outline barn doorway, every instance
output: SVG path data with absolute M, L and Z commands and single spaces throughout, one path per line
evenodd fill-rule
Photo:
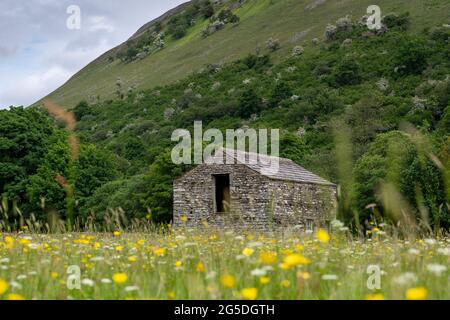
M 221 174 L 219 175 L 214 175 L 215 189 L 215 205 L 216 213 L 226 213 L 230 212 L 230 199 L 231 201 L 230 192 L 230 174 Z

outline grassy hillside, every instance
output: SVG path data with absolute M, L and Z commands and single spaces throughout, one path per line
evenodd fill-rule
M 260 48 L 265 51 L 265 41 L 272 37 L 280 40 L 282 48 L 274 56 L 275 61 L 289 54 L 294 46 L 300 44 L 304 46 L 310 45 L 310 40 L 316 37 L 322 38 L 325 26 L 348 13 L 357 19 L 364 15 L 368 6 L 374 3 L 370 0 L 335 0 L 331 1 L 309 0 L 249 0 L 233 11 L 241 19 L 238 25 L 230 25 L 206 38 L 202 38 L 201 31 L 209 24 L 207 19 L 197 19 L 194 26 L 189 29 L 187 35 L 179 40 L 167 39 L 165 48 L 150 55 L 141 60 L 126 63 L 117 59 L 111 62 L 111 57 L 129 45 L 128 42 L 106 53 L 84 68 L 64 85 L 48 96 L 52 100 L 66 107 L 72 107 L 82 99 L 104 99 L 113 97 L 116 87 L 116 81 L 120 78 L 125 88 L 133 86 L 141 90 L 171 83 L 203 68 L 208 64 L 220 64 L 238 59 Z M 439 22 L 449 20 L 450 4 L 447 0 L 381 0 L 376 2 L 384 13 L 410 11 L 413 32 L 420 31 Z M 179 13 L 189 7 L 185 5 L 169 13 L 160 19 L 163 25 L 175 14 Z M 153 27 L 154 23 L 148 23 L 132 39 L 137 40 Z M 217 13 L 223 7 L 227 7 L 237 1 L 226 1 L 221 6 L 215 8 Z

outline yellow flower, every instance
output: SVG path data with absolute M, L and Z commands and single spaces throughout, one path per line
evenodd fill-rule
M 159 248 L 154 250 L 154 254 L 157 256 L 163 256 L 166 252 L 167 251 L 163 248 Z
M 381 230 L 377 227 L 375 227 L 375 229 L 374 227 L 372 231 L 375 233 L 381 232 L 379 231 Z
M 128 259 L 129 262 L 134 262 L 138 259 L 134 256 L 130 256 Z
M 244 288 L 241 293 L 243 298 L 246 300 L 256 300 L 256 299 L 258 295 L 258 290 L 255 288 Z
M 254 249 L 250 248 L 245 248 L 242 252 L 243 255 L 247 257 L 251 256 L 254 252 Z
M 30 244 L 30 240 L 26 239 L 20 239 L 19 242 L 21 244 L 24 246 L 28 246 Z
M 117 246 L 116 245 L 115 250 L 120 252 L 121 250 L 122 252 L 123 248 L 122 246 Z
M 282 280 L 280 284 L 281 284 L 282 287 L 286 288 L 290 286 L 290 281 L 288 280 Z
M 2 295 L 7 291 L 9 286 L 7 282 L 4 280 L 0 278 L 0 295 Z
M 10 236 L 6 236 L 4 239 L 4 242 L 8 244 L 12 244 L 14 242 L 14 238 Z
M 102 245 L 98 242 L 96 242 L 93 244 L 93 248 L 95 249 L 99 249 L 101 246 Z
M 221 278 L 221 282 L 224 287 L 227 288 L 234 288 L 236 284 L 236 280 L 233 276 L 229 275 L 223 275 Z
M 124 273 L 117 273 L 113 275 L 113 281 L 117 284 L 123 284 L 128 281 L 128 276 Z
M 299 254 L 292 254 L 290 255 L 285 257 L 283 261 L 286 268 L 294 267 L 300 265 L 306 265 L 310 264 L 311 261 L 303 256 Z
M 204 264 L 200 262 L 200 263 L 197 264 L 196 271 L 200 273 L 201 273 L 205 272 L 205 268 Z
M 12 294 L 8 294 L 7 299 L 8 300 L 25 300 L 24 297 L 18 294 L 14 294 L 10 293 Z
M 176 297 L 176 293 L 173 291 L 169 291 L 171 292 L 168 292 L 167 296 L 169 300 L 174 300 Z
M 112 234 L 116 237 L 118 237 L 122 234 L 121 233 L 120 231 L 116 231 Z
M 182 216 L 181 216 L 180 220 L 184 223 L 186 223 L 188 221 L 188 217 L 184 215 Z
M 371 294 L 367 295 L 366 299 L 369 300 L 384 300 L 384 295 L 380 293 L 375 293 L 377 294 Z
M 319 229 L 316 234 L 317 239 L 322 243 L 328 243 L 330 239 L 330 237 L 328 233 L 323 229 Z
M 306 280 L 310 279 L 311 276 L 310 275 L 308 272 L 298 272 L 297 275 L 298 278 L 303 278 L 301 279 Z
M 58 273 L 56 272 L 51 272 L 51 278 L 54 279 L 58 278 Z
M 426 288 L 422 287 L 415 287 L 417 288 L 412 288 L 407 290 L 406 294 L 406 298 L 409 300 L 426 300 L 428 295 L 428 292 Z
M 177 262 L 176 260 L 175 267 L 177 268 L 181 268 L 182 266 L 182 261 L 178 260 Z
M 260 259 L 261 263 L 269 265 L 274 264 L 277 262 L 277 257 L 276 253 L 272 252 L 262 252 L 260 255 Z
M 270 283 L 270 278 L 265 276 L 261 277 L 260 278 L 260 282 L 262 285 L 266 285 L 266 284 Z

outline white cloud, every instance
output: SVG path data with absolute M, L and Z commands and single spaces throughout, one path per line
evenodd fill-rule
M 89 31 L 94 31 L 92 32 L 100 31 L 112 32 L 116 31 L 112 23 L 108 21 L 107 17 L 101 16 L 93 16 L 88 19 L 90 25 L 89 27 Z
M 8 101 L 22 101 L 22 105 L 28 105 L 36 101 L 36 97 L 42 97 L 49 93 L 49 91 L 53 90 L 69 79 L 72 73 L 71 71 L 62 68 L 58 66 L 54 66 L 42 72 L 32 73 L 22 78 L 12 79 L 11 83 L 2 89 L 0 96 L 0 105 L 4 107 L 10 106 L 9 105 Z
M 186 0 L 167 0 L 161 1 L 135 0 L 126 2 L 119 0 L 30 0 L 26 1 L 8 0 L 0 0 L 0 108 L 12 105 L 30 105 L 45 96 L 60 86 L 79 70 L 103 53 L 127 39 L 146 23 Z M 69 16 L 66 11 L 67 7 L 75 3 L 80 6 L 82 23 L 80 30 L 69 30 L 66 26 L 66 21 Z

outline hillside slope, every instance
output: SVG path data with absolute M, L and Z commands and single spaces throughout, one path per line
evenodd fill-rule
M 207 37 L 202 37 L 202 32 L 209 23 L 208 19 L 198 19 L 193 26 L 188 29 L 186 36 L 178 40 L 168 37 L 164 49 L 155 52 L 141 59 L 130 62 L 124 62 L 118 59 L 112 59 L 120 50 L 125 50 L 133 41 L 137 41 L 152 29 L 157 21 L 167 24 L 168 20 L 199 1 L 194 1 L 184 4 L 141 28 L 130 40 L 106 53 L 84 68 L 61 87 L 46 97 L 70 109 L 81 100 L 103 100 L 114 97 L 116 89 L 116 83 L 119 78 L 124 88 L 134 87 L 140 91 L 171 83 L 201 69 L 209 64 L 219 64 L 235 60 L 253 52 L 258 48 L 265 50 L 265 43 L 271 37 L 279 40 L 282 47 L 274 56 L 275 61 L 289 54 L 295 45 L 309 46 L 311 38 L 323 36 L 323 31 L 326 25 L 345 15 L 350 14 L 356 19 L 364 15 L 367 8 L 373 1 L 367 0 L 248 0 L 232 12 L 240 18 L 239 24 L 228 24 L 221 30 Z M 384 13 L 410 11 L 413 31 L 420 31 L 439 21 L 447 21 L 450 3 L 444 0 L 381 0 L 377 2 Z M 216 13 L 224 7 L 235 6 L 237 1 L 223 1 L 219 7 L 215 7 Z

